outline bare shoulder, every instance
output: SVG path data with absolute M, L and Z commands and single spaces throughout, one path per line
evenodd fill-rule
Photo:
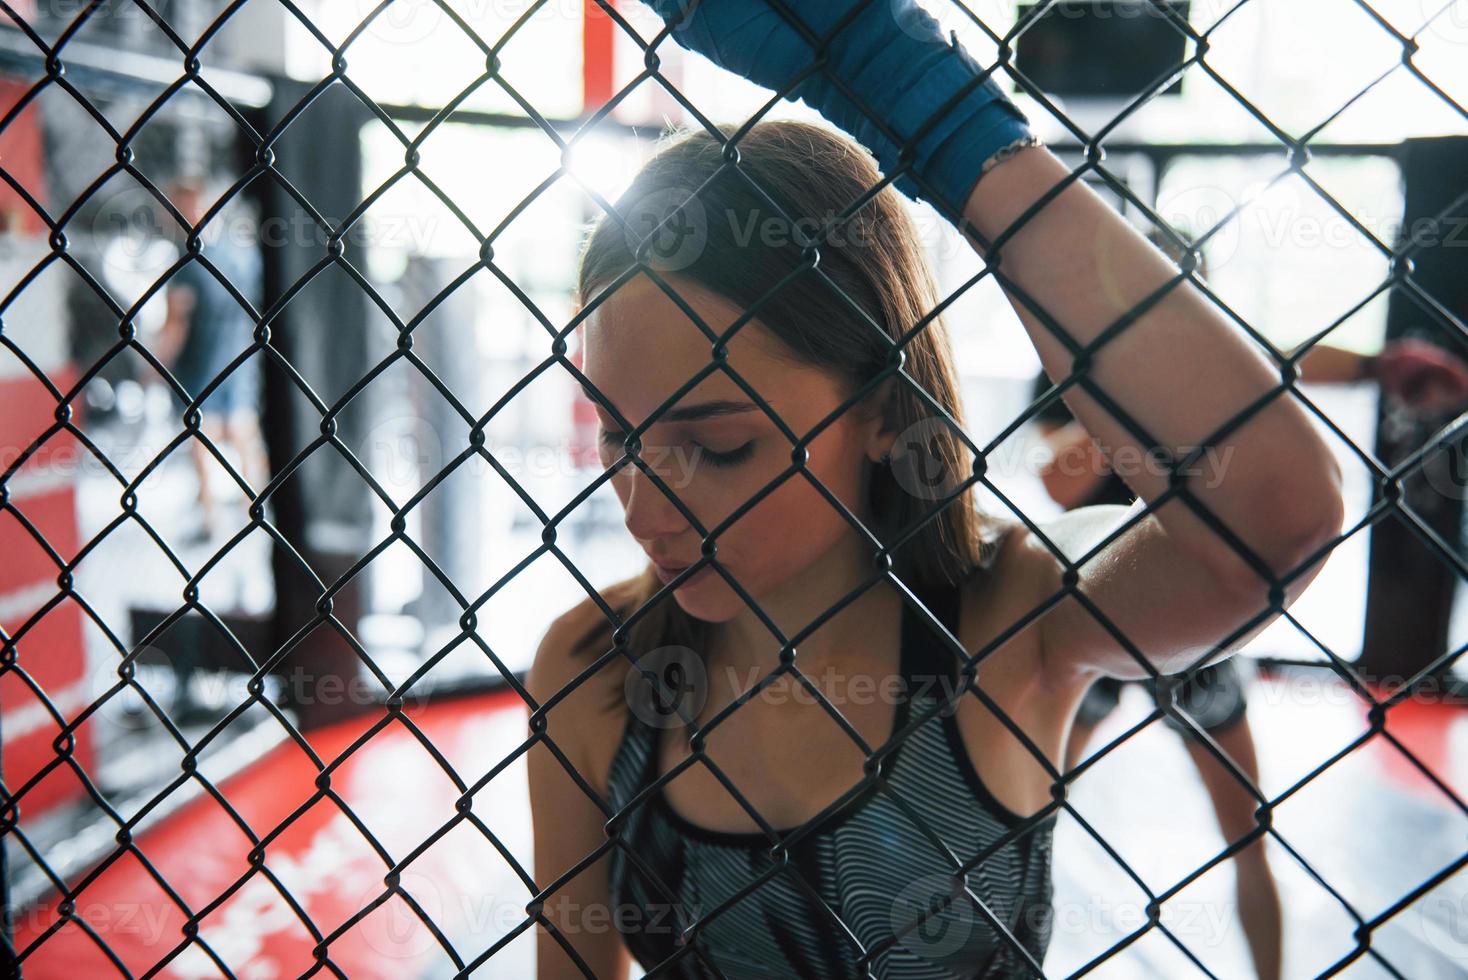
M 595 655 L 587 652 L 594 638 L 599 623 L 606 623 L 601 609 L 588 597 L 553 619 L 538 645 L 526 682 L 527 689 L 538 702 L 545 702 L 573 680 L 594 661 Z
M 1016 625 L 1030 618 L 1052 586 L 1059 587 L 1060 565 L 1023 522 L 1012 520 L 1003 523 L 993 555 L 986 570 L 975 571 L 961 584 L 961 639 L 971 654 L 998 641 L 1007 661 L 1026 661 L 1025 667 L 1037 666 L 1032 661 L 1039 656 L 1038 635 L 1031 625 Z
M 532 708 L 545 706 L 546 735 L 597 791 L 605 795 L 608 771 L 627 715 L 623 691 L 627 668 L 619 661 L 609 661 L 598 669 L 592 670 L 611 645 L 612 627 L 599 606 L 588 597 L 554 619 L 539 643 L 524 685 L 535 703 Z
M 1006 521 L 989 571 L 976 572 L 963 583 L 962 642 L 970 652 L 997 645 L 992 656 L 995 667 L 988 671 L 992 679 L 1014 678 L 1017 689 L 1051 697 L 1088 685 L 1094 678 L 1061 675 L 1046 664 L 1038 625 L 1051 598 L 1060 591 L 1065 567 L 1047 544 L 1022 521 Z M 1038 522 L 1039 531 L 1049 538 L 1063 537 L 1054 522 Z
M 1007 529 L 986 570 L 977 570 L 962 583 L 959 638 L 970 656 L 980 654 L 975 684 L 998 711 L 976 695 L 965 696 L 953 714 L 964 746 L 978 779 L 1000 803 L 1017 815 L 1036 813 L 1049 802 L 1051 777 L 1029 746 L 1012 732 L 1011 724 L 1056 767 L 1061 763 L 1066 733 L 1084 688 L 1048 674 L 1043 667 L 1039 610 L 1060 580 L 1059 563 L 1027 526 L 1017 520 Z

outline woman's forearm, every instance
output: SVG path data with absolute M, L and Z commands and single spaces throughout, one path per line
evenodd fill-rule
M 1363 380 L 1363 363 L 1367 358 L 1356 352 L 1316 342 L 1298 361 L 1300 380 L 1313 383 L 1336 383 Z
M 1341 527 L 1340 474 L 1333 454 L 1298 402 L 1284 391 L 1243 424 L 1218 438 L 1215 433 L 1281 383 L 1280 374 L 1258 346 L 1190 283 L 1184 280 L 1095 353 L 1088 376 L 1147 433 L 1178 458 L 1212 438 L 1210 453 L 1191 468 L 1187 485 L 1197 500 L 1276 573 L 1289 571 Z M 999 268 L 1080 345 L 1086 345 L 1179 273 L 1175 265 L 1083 182 L 1076 179 L 1001 244 Z M 1025 149 L 994 167 L 977 182 L 965 205 L 964 216 L 990 242 L 1037 200 L 1070 175 L 1065 163 L 1044 146 Z M 1111 447 L 1114 469 L 1142 499 L 1152 502 L 1168 488 L 1164 467 L 1144 454 L 1151 448 L 1080 386 L 1072 385 L 1063 396 L 1072 413 L 1099 442 Z M 1171 538 L 1234 582 L 1259 582 L 1258 574 L 1182 500 L 1174 499 L 1157 509 L 1156 518 Z M 1047 373 L 1058 382 L 1072 375 L 1072 356 L 1059 339 L 1006 287 Z

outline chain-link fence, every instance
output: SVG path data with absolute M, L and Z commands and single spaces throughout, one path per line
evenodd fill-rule
M 605 872 L 637 899 L 639 911 L 661 910 L 659 931 L 650 922 L 618 925 L 649 975 L 739 977 L 822 973 L 816 964 L 843 963 L 844 976 L 968 976 L 978 966 L 996 975 L 1045 975 L 1050 834 L 1058 816 L 1074 822 L 1146 896 L 1141 922 L 1118 928 L 1074 972 L 1090 972 L 1124 958 L 1136 943 L 1159 936 L 1204 975 L 1219 974 L 1168 920 L 1167 909 L 1208 872 L 1266 841 L 1319 887 L 1317 900 L 1350 921 L 1346 948 L 1326 974 L 1367 965 L 1393 976 L 1412 975 L 1383 948 L 1378 936 L 1462 869 L 1468 848 L 1382 903 L 1367 908 L 1275 826 L 1274 813 L 1362 744 L 1386 742 L 1459 815 L 1468 813 L 1450 775 L 1420 757 L 1390 723 L 1399 707 L 1452 669 L 1460 649 L 1435 649 L 1387 683 L 1317 642 L 1323 669 L 1352 692 L 1369 723 L 1346 746 L 1305 770 L 1283 792 L 1268 797 L 1197 718 L 1206 712 L 1160 697 L 1156 709 L 1093 752 L 1082 766 L 1063 767 L 1033 717 L 1012 717 L 1000 653 L 1056 609 L 1083 609 L 1116 648 L 1111 663 L 1170 689 L 1281 616 L 1308 636 L 1310 628 L 1288 611 L 1292 586 L 1352 536 L 1392 523 L 1448 570 L 1454 583 L 1467 572 L 1454 529 L 1420 511 L 1441 496 L 1461 500 L 1463 481 L 1452 465 L 1463 436 L 1463 417 L 1432 416 L 1431 424 L 1389 457 L 1364 448 L 1298 385 L 1306 358 L 1333 330 L 1375 299 L 1412 310 L 1423 334 L 1455 353 L 1464 341 L 1461 254 L 1452 252 L 1468 201 L 1461 170 L 1425 218 L 1394 239 L 1377 233 L 1314 178 L 1311 167 L 1320 133 L 1392 73 L 1414 76 L 1418 98 L 1465 116 L 1460 99 L 1415 62 L 1422 34 L 1462 5 L 1423 5 L 1385 15 L 1363 0 L 1318 15 L 1364 14 L 1400 60 L 1303 130 L 1280 126 L 1209 62 L 1210 44 L 1252 0 L 1215 10 L 1152 1 L 1152 28 L 1170 32 L 1186 53 L 1172 68 L 1129 95 L 1105 126 L 1083 127 L 1013 62 L 1014 50 L 1065 2 L 1026 5 L 1012 18 L 955 5 L 967 29 L 998 47 L 1001 76 L 1060 127 L 1047 142 L 1076 162 L 1055 188 L 1035 195 L 995 236 L 930 192 L 913 149 L 825 216 L 791 209 L 792 189 L 762 182 L 775 139 L 761 113 L 740 125 L 719 125 L 664 75 L 671 27 L 648 34 L 629 20 L 628 3 L 574 4 L 589 39 L 607 31 L 637 49 L 644 69 L 581 120 L 549 119 L 501 68 L 504 54 L 543 3 L 530 4 L 483 37 L 453 3 L 434 2 L 434 14 L 455 25 L 485 64 L 460 95 L 490 86 L 514 100 L 518 116 L 479 115 L 551 144 L 563 164 L 492 225 L 476 221 L 421 166 L 435 135 L 476 116 L 451 99 L 438 111 L 384 105 L 356 83 L 349 66 L 353 46 L 394 4 L 363 10 L 359 28 L 336 41 L 315 30 L 310 15 L 286 0 L 273 7 L 309 30 L 332 60 L 329 73 L 313 86 L 276 81 L 273 96 L 252 89 L 253 78 L 210 68 L 216 40 L 260 1 L 204 6 L 95 2 L 62 12 L 6 3 L 5 64 L 26 80 L 0 123 L 1 136 L 44 97 L 63 95 L 87 114 L 72 139 L 103 148 L 111 162 L 92 180 L 48 200 L 32 179 L 0 160 L 0 176 L 39 223 L 45 253 L 5 288 L 0 345 L 25 379 L 25 402 L 4 410 L 31 420 L 0 471 L 0 511 L 15 549 L 43 557 L 49 582 L 28 603 L 6 611 L 0 672 L 44 716 L 45 759 L 20 771 L 8 757 L 0 824 L 13 881 L 25 867 L 38 882 L 22 905 L 27 927 L 6 936 L 15 973 L 46 961 L 46 948 L 82 933 L 104 965 L 120 974 L 166 972 L 191 958 L 225 976 L 271 975 L 245 969 L 201 924 L 245 887 L 267 883 L 310 937 L 313 966 L 345 976 L 332 945 L 389 901 L 405 904 L 460 976 L 491 965 L 510 942 L 543 931 L 568 970 L 593 976 L 585 918 L 569 917 L 556 896 Z M 1292 178 L 1323 200 L 1388 265 L 1382 282 L 1357 283 L 1355 305 L 1284 351 L 1195 274 L 1209 246 L 1238 222 L 1242 204 L 1183 234 L 1107 165 L 1113 132 L 1184 76 L 1209 78 L 1250 115 L 1281 163 L 1261 192 Z M 1253 799 L 1253 826 L 1189 873 L 1160 885 L 1130 867 L 1070 797 L 1070 784 L 1167 717 Z M 1183 291 L 1210 304 L 1264 351 L 1279 380 L 1177 452 L 1094 378 L 1107 347 Z M 1370 479 L 1373 500 L 1308 554 L 1258 548 L 1209 504 L 1224 498 L 1197 486 L 1212 451 L 1276 405 L 1294 404 Z M 1169 510 L 1187 513 L 1255 575 L 1262 603 L 1185 657 L 1145 652 L 1085 588 L 1086 573 Z M 996 480 L 991 460 L 1035 416 L 1064 397 L 1110 419 L 1115 439 L 1145 451 L 1153 493 L 1084 552 L 1067 554 Z M 1047 206 L 1083 181 L 1107 191 L 1176 258 L 1144 300 L 1108 316 L 1093 338 L 1054 314 L 1054 296 L 1030 294 L 1000 260 Z M 941 356 L 944 311 L 966 292 L 997 282 L 1068 370 L 986 444 L 974 440 L 949 410 L 957 391 L 925 390 L 920 378 L 954 382 L 925 360 Z M 718 542 L 739 520 L 784 493 L 814 491 L 802 500 L 839 518 L 841 533 L 871 565 L 815 621 L 781 630 Z M 720 509 L 721 520 L 707 525 L 683 501 L 675 472 L 644 457 L 643 434 L 711 378 L 748 397 L 750 418 L 767 418 L 789 456 L 757 490 Z M 639 425 L 588 376 L 577 333 L 636 280 L 686 316 L 708 345 L 708 363 L 659 397 Z M 544 508 L 505 465 L 489 436 L 499 412 L 547 375 L 570 375 L 602 413 L 609 433 L 595 477 L 559 508 Z M 830 697 L 798 651 L 839 615 L 898 594 L 904 654 L 932 647 L 932 662 L 912 676 L 942 680 L 864 735 L 854 700 Z M 650 87 L 681 108 L 707 148 L 681 192 L 632 198 L 630 213 L 578 177 L 569 160 L 588 133 L 627 127 L 614 117 L 620 103 Z M 859 770 L 813 816 L 767 815 L 756 802 L 785 746 L 765 740 L 741 769 L 713 747 L 748 741 L 759 729 L 733 720 L 769 691 L 800 691 L 860 757 Z M 983 251 L 985 268 L 948 296 L 930 296 L 925 309 L 886 305 L 856 273 L 848 248 L 883 247 L 884 222 L 899 208 L 889 183 L 905 179 Z M 557 318 L 508 272 L 501 234 L 557 180 L 577 180 L 602 219 L 593 288 L 569 318 Z M 490 604 L 538 559 L 557 562 L 589 597 L 580 629 L 593 648 L 548 690 L 535 690 L 481 634 Z M 351 244 L 353 229 L 401 183 L 417 181 L 472 235 L 479 259 L 471 268 L 419 267 L 417 315 L 402 318 Z M 776 407 L 796 402 L 740 375 L 748 325 L 830 310 L 863 349 L 821 353 L 825 362 L 872 368 L 829 412 L 797 432 Z M 529 713 L 529 731 L 495 765 L 459 772 L 412 710 L 449 653 L 469 648 Z M 406 731 L 453 785 L 454 803 L 429 835 L 390 843 L 355 815 L 336 775 L 380 731 Z M 702 551 L 656 557 L 693 563 L 656 582 L 650 568 L 618 594 L 596 588 L 565 544 L 579 512 L 615 480 L 636 481 L 642 544 L 664 536 L 647 500 L 659 494 Z M 475 797 L 509 767 L 536 756 L 600 812 L 604 839 L 562 868 L 536 867 L 503 841 L 505 813 L 486 812 Z M 452 942 L 408 883 L 416 861 L 454 833 L 472 829 L 491 843 L 525 891 L 512 920 Z M 344 812 L 382 866 L 355 912 L 318 924 L 273 865 L 272 846 L 324 801 Z M 176 262 L 120 303 L 117 291 L 75 256 L 78 220 L 124 174 L 184 241 Z M 472 339 L 433 323 L 460 287 L 481 272 L 496 277 L 542 332 L 533 369 L 476 402 L 465 392 L 477 383 L 455 354 Z M 1000 818 L 975 829 L 942 803 L 949 798 L 901 765 L 929 764 L 935 744 L 961 755 L 980 730 L 991 743 L 1004 735 L 1042 772 L 1049 801 L 1024 814 L 989 798 Z M 845 423 L 872 392 L 887 391 L 910 408 L 897 459 L 874 460 L 891 494 L 868 527 L 812 470 L 817 439 Z M 254 826 L 234 805 L 225 779 L 200 764 L 246 716 L 302 752 L 314 770 L 314 790 L 273 827 Z M 140 837 L 183 796 L 210 801 L 249 839 L 231 885 L 203 903 L 186 899 Z M 975 573 L 952 555 L 998 562 L 1000 535 L 988 536 L 1005 522 L 1053 556 L 1058 589 L 1008 610 L 1016 614 L 974 648 L 945 595 L 954 578 Z M 465 582 L 471 511 L 433 511 L 428 501 L 471 466 L 488 466 L 533 517 L 538 542 L 491 582 Z M 721 705 L 711 700 L 710 635 L 654 632 L 683 621 L 668 612 L 678 588 L 719 589 L 768 634 L 778 662 Z M 366 572 L 391 552 L 411 552 L 433 597 L 425 606 L 453 623 L 406 669 L 382 665 L 381 649 L 366 641 Z M 172 436 L 161 447 L 118 461 L 83 417 L 84 393 L 122 366 L 160 379 L 171 397 Z M 200 297 L 215 285 L 245 314 L 249 338 L 217 363 L 154 350 L 169 335 L 140 329 L 143 308 L 192 276 Z M 201 483 L 222 481 L 242 499 L 247 521 L 201 552 L 160 529 L 146 500 L 149 482 L 178 457 L 197 457 Z M 86 919 L 87 890 L 114 864 L 140 866 L 180 922 L 176 931 L 156 936 L 146 963 L 114 954 L 105 931 Z M 165 773 L 122 806 L 99 780 L 77 734 L 129 701 L 136 715 L 157 720 L 168 756 Z M 19 488 L 63 442 L 119 504 L 97 534 L 60 542 Z M 429 402 L 437 441 L 404 495 L 362 451 L 383 420 L 371 409 L 384 384 L 408 377 Z M 711 223 L 714 208 L 732 201 L 786 230 L 758 277 L 729 283 L 724 295 L 741 297 L 730 325 L 709 322 L 705 303 L 684 294 L 718 276 L 702 267 L 734 247 Z M 162 614 L 123 623 L 107 596 L 124 588 L 127 563 L 80 586 L 79 570 L 114 535 L 140 532 L 183 583 L 182 599 Z M 62 377 L 13 314 L 62 266 L 91 293 L 85 351 Z M 172 64 L 125 126 L 98 109 L 99 86 L 130 67 L 106 63 L 105 52 L 75 42 L 96 20 L 126 14 L 129 30 L 153 45 L 145 67 Z M 166 638 L 214 654 L 243 680 L 216 715 L 192 729 L 149 668 Z M 112 839 L 100 855 L 63 868 L 64 841 L 42 841 L 23 817 L 59 778 L 80 787 Z M 196 159 L 207 159 L 209 126 L 242 149 L 216 185 L 160 178 L 140 164 L 160 125 L 190 133 Z M 54 631 L 59 616 L 71 615 L 104 640 L 107 684 L 87 698 L 64 702 L 46 677 L 48 657 L 69 640 Z M 272 245 L 262 235 L 263 270 L 236 263 L 201 233 L 248 199 L 261 217 L 295 219 L 313 240 Z M 270 618 L 223 616 L 203 592 L 247 548 L 267 557 L 240 574 L 273 582 Z M 316 729 L 350 713 L 324 710 L 321 679 L 367 676 L 372 724 L 325 753 Z M 563 750 L 556 735 L 600 723 L 586 696 L 610 682 L 619 700 L 617 738 L 639 731 L 641 754 Z M 254 468 L 205 421 L 223 406 L 262 400 L 268 458 Z M 371 124 L 400 158 L 389 179 L 359 195 L 365 165 L 341 171 L 332 142 L 353 142 Z M 663 792 L 683 772 L 702 772 L 700 794 L 684 794 L 686 806 L 722 792 L 743 832 L 683 820 Z M 818 56 L 769 97 L 768 109 L 818 71 L 831 44 L 773 0 Z M 670 865 L 669 827 L 713 838 L 676 852 L 690 861 L 729 862 L 701 873 Z M 320 325 L 375 315 L 388 326 L 388 344 L 342 329 L 323 342 Z M 679 719 L 688 753 L 667 767 L 656 735 Z M 864 879 L 841 860 L 912 868 L 907 880 Z M 991 493 L 1008 522 L 953 514 L 973 506 L 974 490 Z M 879 813 L 893 840 L 836 835 Z M 304 664 L 317 698 L 281 689 L 289 668 Z M 1409 841 L 1384 839 L 1360 866 L 1392 862 Z M 830 761 L 803 760 L 807 788 L 830 784 Z M 351 529 L 352 545 L 322 546 L 323 527 Z M 952 718 L 981 706 L 988 721 L 963 732 Z M 1418 261 L 1459 271 L 1422 281 Z M 845 903 L 832 901 L 836 881 L 855 881 Z M 722 454 L 704 448 L 701 480 Z M 182 103 L 209 125 L 168 113 Z M 650 829 L 648 812 L 660 811 L 663 829 Z

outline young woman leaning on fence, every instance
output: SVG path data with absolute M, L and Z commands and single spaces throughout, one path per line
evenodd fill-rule
M 669 139 L 641 172 L 587 241 L 579 276 L 586 378 L 603 425 L 603 459 L 648 569 L 561 615 L 544 636 L 529 678 L 540 738 L 530 750 L 540 977 L 626 977 L 630 957 L 659 977 L 963 977 L 1038 975 L 1051 933 L 1050 845 L 1066 734 L 1083 693 L 1096 677 L 1142 678 L 1225 657 L 1265 627 L 1308 586 L 1343 519 L 1337 463 L 1271 361 L 1163 255 L 1032 136 L 1025 117 L 912 0 L 785 0 L 802 29 L 761 0 L 653 1 L 677 42 L 754 81 L 811 105 L 847 134 L 798 122 L 758 122 L 727 148 L 734 126 Z M 1038 527 L 977 510 L 951 346 L 933 281 L 899 192 L 934 203 L 994 267 L 1051 378 L 1085 377 L 1063 391 L 1068 408 L 1101 443 L 1139 459 L 1158 445 L 1175 461 L 1204 446 L 1228 465 L 1172 487 L 1162 464 L 1117 469 L 1140 499 L 1132 506 L 1086 506 Z M 697 188 L 698 202 L 668 221 L 680 233 L 638 268 L 637 244 Z M 886 175 L 899 174 L 811 252 L 799 238 L 844 211 Z M 718 351 L 690 315 L 719 337 L 754 310 Z M 642 467 L 623 453 L 633 426 L 639 441 Z M 631 659 L 674 695 L 662 702 Z M 815 73 L 816 41 L 838 27 Z M 711 560 L 699 528 L 718 531 Z

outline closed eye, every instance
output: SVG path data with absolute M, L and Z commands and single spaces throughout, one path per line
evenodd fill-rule
M 751 440 L 742 446 L 726 452 L 715 452 L 694 442 L 693 446 L 696 453 L 695 461 L 701 459 L 716 467 L 727 467 L 737 465 L 747 460 L 752 454 L 755 440 Z M 614 450 L 622 448 L 626 438 L 626 433 L 604 430 L 600 433 L 600 443 Z

